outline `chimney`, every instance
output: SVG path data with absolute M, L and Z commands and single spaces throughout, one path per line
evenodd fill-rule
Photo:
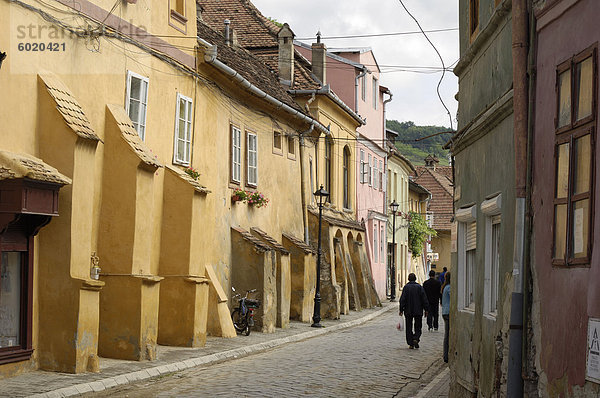
M 224 22 L 224 35 L 225 41 L 227 46 L 231 46 L 230 27 L 230 21 L 229 19 L 225 19 Z
M 326 54 L 327 48 L 325 44 L 321 42 L 321 34 L 320 30 L 317 34 L 317 42 L 312 44 L 312 68 L 313 74 L 321 81 L 322 85 L 326 85 Z
M 279 78 L 281 83 L 290 87 L 293 85 L 294 75 L 294 47 L 293 40 L 295 36 L 287 23 L 285 23 L 278 33 L 278 45 L 279 49 L 278 60 Z

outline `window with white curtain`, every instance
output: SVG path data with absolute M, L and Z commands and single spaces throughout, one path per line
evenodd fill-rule
M 187 166 L 190 164 L 191 152 L 191 144 L 193 103 L 191 99 L 178 93 L 177 98 L 175 132 L 174 155 L 173 163 Z
M 257 134 L 247 132 L 247 184 L 251 186 L 257 186 L 258 180 L 258 156 Z
M 149 79 L 128 70 L 127 79 L 127 87 L 125 107 L 128 114 L 133 123 L 136 130 L 141 139 L 145 140 L 146 120 L 148 93 Z
M 237 127 L 232 125 L 231 128 L 231 181 L 237 184 L 241 183 L 241 130 Z

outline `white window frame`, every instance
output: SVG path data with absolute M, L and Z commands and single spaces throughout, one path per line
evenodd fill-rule
M 241 182 L 241 135 L 242 133 L 240 128 L 234 125 L 231 125 L 231 179 L 233 183 L 240 184 Z
M 374 156 L 373 158 L 373 183 L 372 185 L 374 189 L 377 189 L 378 183 L 378 161 Z
M 455 214 L 455 219 L 458 223 L 458 231 L 457 238 L 458 248 L 457 255 L 458 259 L 457 264 L 458 277 L 456 281 L 457 285 L 458 298 L 457 303 L 459 310 L 474 313 L 475 307 L 475 302 L 474 297 L 476 293 L 475 285 L 476 281 L 476 275 L 475 271 L 476 265 L 476 258 L 477 250 L 475 246 L 474 253 L 468 253 L 466 245 L 467 235 L 469 225 L 476 222 L 477 211 L 477 207 L 474 205 L 469 207 L 458 209 Z M 467 258 L 473 255 L 475 256 L 473 265 L 471 262 L 472 258 Z
M 499 280 L 500 276 L 499 268 L 500 264 L 500 248 L 499 246 L 501 238 L 501 193 L 481 203 L 481 211 L 486 215 L 485 224 L 485 254 L 484 277 L 484 302 L 483 311 L 486 316 L 495 319 L 497 314 L 497 310 L 500 288 Z
M 372 86 L 373 92 L 373 107 L 376 111 L 378 108 L 378 100 L 379 90 L 378 79 L 375 77 L 373 77 L 373 88 Z
M 363 184 L 366 182 L 365 174 L 365 154 L 364 150 L 361 149 L 360 152 L 360 183 Z
M 174 147 L 173 159 L 173 163 L 186 166 L 190 166 L 191 156 L 192 130 L 193 112 L 193 100 L 179 93 L 177 95 L 175 122 Z M 183 158 L 179 159 L 178 149 L 179 143 L 183 143 L 184 147 L 184 151 Z M 185 116 L 180 114 L 181 107 L 179 103 L 184 100 L 185 106 Z M 182 122 L 184 125 L 184 136 L 180 137 L 180 126 Z
M 143 142 L 145 140 L 146 124 L 149 87 L 149 78 L 128 70 L 127 75 L 125 108 L 126 112 L 129 116 L 134 124 L 135 128 Z M 131 84 L 133 78 L 140 80 L 145 84 L 145 98 L 140 98 L 133 99 L 140 103 L 139 112 L 135 120 L 129 115 L 131 98 Z M 144 87 L 142 83 L 140 87 Z M 143 113 L 141 111 L 143 107 Z
M 256 133 L 246 132 L 246 162 L 247 166 L 246 173 L 246 182 L 248 186 L 256 187 L 258 184 L 258 138 Z M 251 179 L 253 175 L 254 179 Z
M 367 157 L 368 159 L 367 177 L 368 185 L 371 186 L 372 186 L 372 155 L 370 154 L 369 153 Z
M 365 73 L 361 79 L 362 84 L 361 85 L 361 98 L 364 103 L 366 101 L 367 83 L 367 77 Z
M 383 165 L 383 161 L 381 160 L 379 160 L 379 183 L 378 188 L 380 191 L 384 191 L 384 185 L 385 187 L 384 179 L 385 175 Z
M 380 229 L 380 258 L 383 263 L 385 258 L 384 247 L 384 235 L 385 237 L 384 228 L 381 224 Z
M 379 253 L 378 246 L 379 242 L 378 237 L 378 228 L 376 223 L 374 223 L 373 228 L 373 255 L 373 259 L 374 263 L 378 263 L 378 251 Z

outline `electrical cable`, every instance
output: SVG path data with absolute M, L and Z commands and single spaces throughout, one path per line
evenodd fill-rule
M 429 38 L 425 32 L 416 18 L 410 12 L 407 8 L 402 0 L 398 0 L 404 9 L 407 13 L 415 22 L 426 39 L 434 49 L 441 61 L 443 70 L 442 75 L 438 83 L 437 88 L 437 94 L 439 99 L 443 106 L 446 110 L 450 120 L 450 129 L 453 129 L 453 125 L 451 113 L 446 105 L 443 100 L 440 93 L 440 87 L 445 75 L 445 69 L 446 69 L 443 58 L 439 52 L 436 47 Z
M 410 31 L 406 32 L 402 32 L 380 33 L 374 34 L 352 35 L 324 36 L 321 37 L 321 39 L 326 39 L 330 40 L 337 39 L 365 38 L 377 37 L 406 35 L 421 34 L 423 31 Z M 458 31 L 458 28 L 445 28 L 441 29 L 436 29 L 425 31 L 431 33 L 435 33 L 453 31 Z M 313 40 L 315 37 L 309 37 L 307 38 L 298 38 L 295 40 Z

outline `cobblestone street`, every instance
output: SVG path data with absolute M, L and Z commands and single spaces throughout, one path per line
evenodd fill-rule
M 259 354 L 206 367 L 190 369 L 164 377 L 108 390 L 99 394 L 90 394 L 86 396 L 110 396 L 131 397 L 204 396 L 209 397 L 232 396 L 255 397 L 271 396 L 284 397 L 307 396 L 330 397 L 396 397 L 431 396 L 422 390 L 446 368 L 441 358 L 443 331 L 429 332 L 425 329 L 419 350 L 412 350 L 405 344 L 404 333 L 394 329 L 398 319 L 397 311 L 392 310 L 362 325 L 291 344 Z

